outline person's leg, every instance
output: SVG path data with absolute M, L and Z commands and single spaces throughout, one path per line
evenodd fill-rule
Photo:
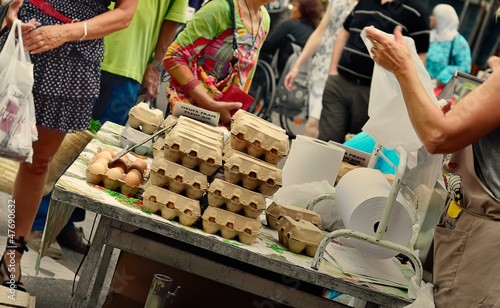
M 94 105 L 92 117 L 102 123 L 109 121 L 122 125 L 126 125 L 129 110 L 134 106 L 138 96 L 140 88 L 140 84 L 136 81 L 130 78 L 125 77 L 109 73 L 105 71 L 101 71 L 101 82 L 99 98 L 97 100 Z
M 350 91 L 351 99 L 350 98 L 351 104 L 351 118 L 349 130 L 348 133 L 356 134 L 362 131 L 362 128 L 369 119 L 368 112 L 368 107 L 370 90 L 370 86 L 364 85 L 357 85 L 356 90 Z
M 27 240 L 41 200 L 51 161 L 53 157 L 64 138 L 65 134 L 55 130 L 37 126 L 38 132 L 38 140 L 32 144 L 34 149 L 33 161 L 31 164 L 26 162 L 21 163 L 16 178 L 13 189 L 12 199 L 15 205 L 15 222 L 13 228 L 15 238 Z M 15 260 L 15 271 L 11 271 L 16 281 L 19 279 L 20 265 L 22 254 L 18 251 L 16 251 L 13 259 Z M 0 271 L 3 276 L 4 280 L 9 280 L 8 274 L 2 265 Z M 13 249 L 7 249 L 6 253 L 12 252 Z M 18 242 L 16 246 L 20 246 Z M 11 258 L 9 257 L 9 263 Z
M 82 228 L 76 228 L 74 222 L 80 222 L 85 220 L 85 216 L 86 210 L 79 208 L 75 208 L 68 222 L 61 231 L 57 237 L 59 244 L 70 249 L 78 252 L 84 254 L 89 251 L 88 240 L 86 239 Z
M 322 107 L 322 102 L 323 92 L 325 87 L 326 79 L 316 81 L 310 86 L 309 91 L 309 96 L 308 117 L 307 121 L 305 125 L 305 135 L 314 138 L 318 138 L 319 132 L 319 120 L 321 115 Z
M 349 90 L 352 86 L 351 83 L 339 75 L 330 75 L 327 80 L 323 94 L 322 108 L 319 124 L 319 134 L 318 139 L 326 141 L 332 140 L 343 144 L 345 136 L 349 129 L 351 117 L 348 106 L 348 98 Z

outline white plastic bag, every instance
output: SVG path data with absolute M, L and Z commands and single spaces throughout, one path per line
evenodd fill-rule
M 381 67 L 375 63 L 372 78 L 368 113 L 370 118 L 362 129 L 365 132 L 387 149 L 391 150 L 400 144 L 409 154 L 420 148 L 422 144 L 417 135 L 410 121 L 402 93 L 398 82 L 394 75 Z M 404 41 L 408 47 L 419 77 L 427 93 L 433 102 L 438 105 L 437 99 L 434 93 L 430 77 L 417 53 L 413 39 L 409 37 L 403 37 Z M 362 30 L 361 36 L 371 56 L 372 42 L 366 38 L 366 28 Z M 394 40 L 394 35 L 377 30 L 392 40 Z
M 435 308 L 433 293 L 433 289 L 434 287 L 432 283 L 426 283 L 423 281 L 420 282 L 420 285 L 417 284 L 417 277 L 413 276 L 410 281 L 410 285 L 409 287 L 408 294 L 410 298 L 416 300 L 411 304 L 404 307 L 407 308 Z
M 23 161 L 32 162 L 33 149 L 32 148 L 32 142 L 37 140 L 37 134 L 35 122 L 35 112 L 32 94 L 32 89 L 34 80 L 33 75 L 33 65 L 30 60 L 29 54 L 25 52 L 22 40 L 21 22 L 17 19 L 13 25 L 5 44 L 0 54 L 0 156 L 21 162 Z M 19 35 L 16 40 L 16 33 Z

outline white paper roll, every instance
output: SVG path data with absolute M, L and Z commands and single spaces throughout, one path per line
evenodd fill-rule
M 358 168 L 349 172 L 342 177 L 336 187 L 335 199 L 338 210 L 347 229 L 359 231 L 369 235 L 375 236 L 378 224 L 380 222 L 391 188 L 390 184 L 385 177 L 380 171 L 369 168 Z M 398 195 L 396 200 L 384 234 L 382 239 L 406 246 L 412 235 L 412 220 L 410 214 L 404 205 L 405 203 L 404 199 Z M 363 241 L 353 239 L 352 242 L 354 247 L 358 249 L 361 253 L 369 257 L 381 259 L 393 257 L 399 253 L 395 251 Z
M 341 164 L 345 151 L 339 147 L 321 140 L 301 135 L 298 135 L 292 142 L 291 148 L 282 171 L 282 175 L 283 187 L 298 184 L 322 181 L 326 180 L 330 185 L 334 186 Z

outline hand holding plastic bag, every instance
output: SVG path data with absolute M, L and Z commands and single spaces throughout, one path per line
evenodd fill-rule
M 35 122 L 35 112 L 32 94 L 32 89 L 34 80 L 33 75 L 33 65 L 30 60 L 29 54 L 24 52 L 22 40 L 21 22 L 17 19 L 13 25 L 5 44 L 0 54 L 0 156 L 14 160 L 31 162 L 33 153 L 32 142 L 37 140 L 37 134 Z M 16 32 L 19 38 L 16 41 Z

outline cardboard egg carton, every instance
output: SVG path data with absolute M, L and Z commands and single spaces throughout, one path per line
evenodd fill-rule
M 159 156 L 164 157 L 164 152 L 165 138 L 163 137 L 159 137 L 152 145 L 152 149 L 153 157 L 155 158 Z
M 231 145 L 234 149 L 247 152 L 249 155 L 260 158 L 261 156 L 266 161 L 273 164 L 277 164 L 289 152 L 289 139 L 285 130 L 269 122 L 250 113 L 240 109 L 233 116 L 231 120 Z
M 198 121 L 184 116 L 177 117 L 173 116 L 170 116 L 164 121 L 164 125 L 168 125 L 175 120 L 177 121 L 176 127 L 179 126 L 190 128 L 194 130 L 197 134 L 201 134 L 210 138 L 217 140 L 223 140 L 224 134 L 220 129 Z
M 267 207 L 266 212 L 266 219 L 268 226 L 273 229 L 276 229 L 280 219 L 283 217 L 288 216 L 295 220 L 305 220 L 310 222 L 321 230 L 322 224 L 321 216 L 313 211 L 289 205 L 281 204 L 274 202 Z
M 195 199 L 201 198 L 207 189 L 208 185 L 207 175 L 201 173 L 169 161 L 161 157 L 156 157 L 151 165 L 150 180 L 153 185 L 166 188 L 175 193 L 181 193 L 185 191 L 188 198 Z
M 261 226 L 260 222 L 256 219 L 250 218 L 215 207 L 209 206 L 203 214 L 202 218 L 203 230 L 208 233 L 214 234 L 220 231 L 223 238 L 228 239 L 234 239 L 237 235 L 240 242 L 248 245 L 255 241 L 255 240 L 261 232 L 260 230 Z
M 90 170 L 90 166 L 96 161 L 95 156 L 89 163 L 86 169 L 86 178 L 87 182 L 96 185 L 102 183 L 105 188 L 115 191 L 119 189 L 122 194 L 128 196 L 133 196 L 139 192 L 140 186 L 136 186 L 128 185 L 123 179 L 113 179 L 109 177 L 105 172 L 110 169 L 107 167 L 104 169 L 107 170 L 103 173 L 95 173 Z M 135 166 L 131 166 L 127 164 L 121 163 L 120 164 L 119 160 L 115 166 L 120 165 L 125 172 L 123 176 L 125 177 L 128 172 L 133 168 L 136 169 Z M 141 177 L 141 186 L 144 181 Z M 142 174 L 144 170 L 140 170 Z
M 233 184 L 236 184 L 241 181 L 243 187 L 252 190 L 258 189 L 264 196 L 272 196 L 282 185 L 282 172 L 277 166 L 258 159 L 254 157 L 231 148 L 224 148 L 228 150 L 224 154 L 224 176 L 226 181 Z
M 210 184 L 208 191 L 208 204 L 213 207 L 220 207 L 225 204 L 227 210 L 234 213 L 238 213 L 243 210 L 245 217 L 256 218 L 260 216 L 262 212 L 266 207 L 265 196 L 259 193 L 248 190 L 244 188 L 217 178 Z
M 305 253 L 309 256 L 314 257 L 318 247 L 323 237 L 321 230 L 307 220 L 301 220 L 297 221 L 288 216 L 284 216 L 277 225 L 279 242 L 291 251 L 295 253 L 300 253 L 305 250 Z
M 163 188 L 152 185 L 149 185 L 143 193 L 143 209 L 154 214 L 159 211 L 161 212 L 161 216 L 172 221 L 176 217 L 178 217 L 180 223 L 185 226 L 190 226 L 195 223 L 198 218 L 201 217 L 201 210 L 199 201 L 188 198 L 175 193 Z
M 166 159 L 173 162 L 179 162 L 186 167 L 192 169 L 198 166 L 201 173 L 208 175 L 212 175 L 218 168 L 222 166 L 222 149 L 204 141 L 203 139 L 185 131 L 179 131 L 176 133 L 171 132 L 165 136 L 164 157 Z
M 161 124 L 163 120 L 163 112 L 159 109 L 150 109 L 146 103 L 141 102 L 130 109 L 129 114 L 129 118 L 128 122 L 131 127 L 138 129 L 142 128 L 141 131 L 147 134 L 152 134 Z

